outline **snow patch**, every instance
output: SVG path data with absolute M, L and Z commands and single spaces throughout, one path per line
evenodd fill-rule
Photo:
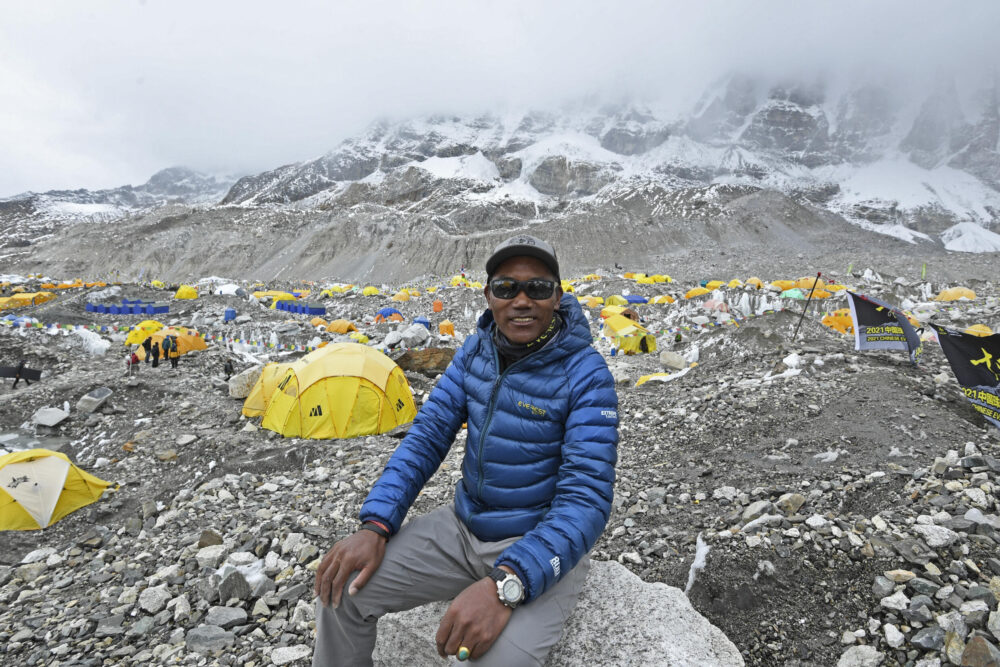
M 946 249 L 950 250 L 975 253 L 1000 252 L 1000 235 L 986 229 L 975 223 L 969 222 L 963 222 L 955 225 L 942 232 L 941 237 Z
M 480 151 L 472 155 L 445 158 L 437 157 L 431 157 L 421 162 L 414 163 L 414 165 L 429 172 L 438 179 L 467 179 L 488 182 L 498 180 L 500 175 L 496 165 L 485 157 Z

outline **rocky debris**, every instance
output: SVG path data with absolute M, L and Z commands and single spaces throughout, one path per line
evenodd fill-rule
M 596 348 L 607 360 L 618 383 L 621 423 L 615 501 L 608 527 L 594 549 L 595 562 L 615 562 L 647 582 L 685 589 L 700 539 L 710 549 L 687 594 L 692 608 L 725 634 L 748 664 L 836 664 L 841 659 L 911 665 L 976 659 L 1000 645 L 997 477 L 1000 439 L 968 405 L 938 348 L 928 345 L 916 369 L 895 353 L 854 353 L 850 340 L 820 325 L 813 309 L 792 341 L 801 302 L 783 302 L 771 293 L 736 289 L 720 291 L 731 312 L 756 315 L 733 325 L 695 327 L 695 318 L 713 316 L 695 300 L 660 306 L 634 306 L 663 349 L 683 357 L 688 371 L 667 383 L 634 384 L 640 376 L 665 370 L 659 355 L 611 356 L 611 342 L 601 337 L 598 311 L 590 309 Z M 0 351 L 30 360 L 46 355 L 52 376 L 29 387 L 0 387 L 0 422 L 22 425 L 41 407 L 64 404 L 96 385 L 115 391 L 94 413 L 59 424 L 66 451 L 80 466 L 122 486 L 43 531 L 0 533 L 0 655 L 13 665 L 94 660 L 147 663 L 228 659 L 235 664 L 263 664 L 299 654 L 313 643 L 312 582 L 320 558 L 335 540 L 356 529 L 359 506 L 404 431 L 340 441 L 283 440 L 242 417 L 225 384 L 212 385 L 230 355 L 240 369 L 296 359 L 303 352 L 213 343 L 207 351 L 183 357 L 178 373 L 142 366 L 138 385 L 129 387 L 119 364 L 88 357 L 62 334 L 0 327 Z M 909 307 L 921 318 L 959 328 L 995 319 L 1000 307 L 995 282 L 976 282 L 977 302 L 941 304 L 928 300 L 941 285 L 858 273 L 837 278 Z M 417 315 L 453 320 L 458 337 L 429 339 L 436 348 L 453 351 L 472 329 L 483 304 L 480 291 L 445 287 L 436 293 L 447 309 L 432 314 L 428 295 L 395 305 L 409 322 Z M 323 300 L 329 315 L 351 320 L 379 348 L 399 324 L 372 322 L 387 298 L 350 294 Z M 419 514 L 449 501 L 460 476 L 465 431 L 411 510 Z M 207 323 L 205 332 L 265 343 L 290 315 L 257 307 L 245 332 Z M 604 271 L 586 294 L 683 294 L 690 284 L 641 285 Z M 219 317 L 231 297 L 212 296 L 176 306 L 176 324 Z M 277 343 L 348 340 L 302 324 Z M 418 404 L 428 395 L 437 372 L 405 371 Z M 37 307 L 59 322 L 79 314 L 56 301 Z M 150 289 L 124 285 L 125 298 L 149 298 Z M 392 349 L 390 357 L 418 356 L 428 350 Z M 823 311 L 840 306 L 836 298 L 822 303 Z M 183 447 L 179 436 L 198 436 Z

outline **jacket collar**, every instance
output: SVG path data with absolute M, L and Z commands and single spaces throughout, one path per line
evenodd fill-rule
M 563 327 L 553 340 L 549 341 L 543 349 L 529 357 L 533 362 L 536 358 L 547 359 L 553 355 L 560 357 L 567 356 L 591 344 L 592 340 L 590 326 L 577 299 L 572 294 L 564 293 L 561 299 L 559 312 L 563 319 Z M 477 327 L 480 339 L 493 348 L 492 331 L 495 326 L 492 310 L 486 309 L 477 322 Z

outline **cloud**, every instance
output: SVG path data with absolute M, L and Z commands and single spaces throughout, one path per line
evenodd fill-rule
M 60 187 L 103 187 L 142 182 L 156 169 L 177 164 L 218 171 L 255 171 L 320 155 L 379 116 L 397 118 L 429 112 L 477 112 L 513 107 L 542 107 L 595 94 L 610 98 L 627 96 L 666 101 L 679 111 L 692 103 L 710 82 L 735 67 L 778 78 L 822 72 L 878 71 L 895 78 L 918 78 L 925 73 L 989 71 L 1000 63 L 990 30 L 1000 24 L 1000 2 L 964 2 L 960 12 L 947 2 L 893 1 L 620 2 L 555 1 L 336 3 L 302 0 L 278 4 L 256 0 L 238 2 L 65 0 L 6 5 L 0 35 L 7 52 L 0 74 L 0 105 L 5 131 L 0 139 L 0 194 Z

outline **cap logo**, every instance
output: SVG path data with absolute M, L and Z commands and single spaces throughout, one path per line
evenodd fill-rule
M 527 237 L 520 237 L 515 240 L 515 243 L 525 245 L 532 245 L 532 246 L 536 245 L 534 239 Z

